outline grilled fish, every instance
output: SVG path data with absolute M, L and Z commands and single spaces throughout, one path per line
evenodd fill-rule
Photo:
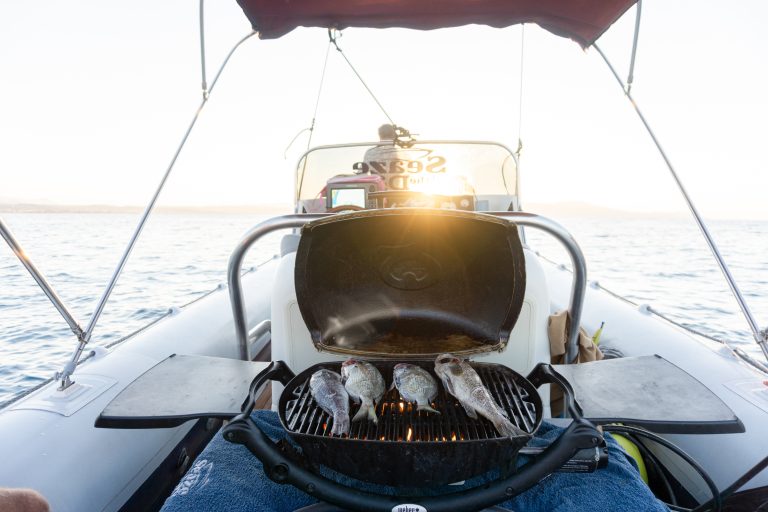
M 468 362 L 462 360 L 451 354 L 442 354 L 436 359 L 435 370 L 449 393 L 459 400 L 469 417 L 476 419 L 477 413 L 491 421 L 499 434 L 513 438 L 518 436 L 527 434 L 511 423 L 503 409 L 498 406 L 476 372 Z
M 350 426 L 349 413 L 349 396 L 342 382 L 341 377 L 338 373 L 326 369 L 322 369 L 313 373 L 310 379 L 310 388 L 313 398 L 324 411 L 333 416 L 333 423 L 331 434 L 336 435 L 348 434 Z
M 349 359 L 342 364 L 341 373 L 346 390 L 355 403 L 361 403 L 360 409 L 352 419 L 352 421 L 357 421 L 367 417 L 375 423 L 379 423 L 375 411 L 375 406 L 381 399 L 385 391 L 385 382 L 379 371 L 371 364 L 367 362 L 353 359 Z
M 435 399 L 438 393 L 438 387 L 437 383 L 430 373 L 424 369 L 418 366 L 406 363 L 399 363 L 394 367 L 393 376 L 393 384 L 398 390 L 405 401 L 417 403 L 417 410 L 423 410 L 439 414 L 441 414 L 430 406 L 430 402 Z

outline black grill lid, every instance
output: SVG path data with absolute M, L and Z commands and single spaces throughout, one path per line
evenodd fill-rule
M 490 215 L 449 210 L 392 209 L 365 211 L 329 217 L 307 224 L 303 229 L 296 257 L 295 279 L 298 304 L 316 349 L 338 353 L 380 357 L 433 357 L 446 352 L 463 355 L 504 349 L 521 309 L 525 290 L 525 268 L 523 252 L 516 225 Z

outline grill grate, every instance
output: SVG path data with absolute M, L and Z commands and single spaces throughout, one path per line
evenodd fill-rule
M 491 422 L 481 417 L 474 419 L 470 418 L 458 401 L 445 390 L 434 374 L 431 362 L 412 362 L 431 372 L 438 382 L 439 392 L 432 405 L 441 415 L 416 410 L 416 405 L 404 401 L 396 389 L 388 390 L 376 408 L 376 413 L 379 419 L 378 425 L 366 420 L 351 423 L 349 438 L 359 440 L 401 442 L 437 442 L 464 441 L 500 438 Z M 472 364 L 497 403 L 507 414 L 512 423 L 525 432 L 532 434 L 537 426 L 535 402 L 516 380 L 518 375 L 501 366 Z M 333 417 L 321 409 L 311 396 L 308 375 L 304 381 L 293 388 L 292 395 L 286 403 L 286 425 L 292 433 L 331 437 Z M 389 386 L 391 382 L 393 363 L 375 362 Z M 352 405 L 349 417 L 354 416 L 358 406 Z M 340 368 L 329 364 L 324 366 L 335 371 Z

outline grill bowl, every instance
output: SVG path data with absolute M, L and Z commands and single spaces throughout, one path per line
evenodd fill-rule
M 300 446 L 308 459 L 344 474 L 364 481 L 399 487 L 419 487 L 443 485 L 468 479 L 496 468 L 506 471 L 514 470 L 517 453 L 533 436 L 542 421 L 542 402 L 534 386 L 525 378 L 503 365 L 471 362 L 497 403 L 507 414 L 512 422 L 527 434 L 512 438 L 502 437 L 487 419 L 470 419 L 457 400 L 445 391 L 435 374 L 433 361 L 408 361 L 429 371 L 439 384 L 439 393 L 433 404 L 441 415 L 416 410 L 415 405 L 404 403 L 396 389 L 389 390 L 377 406 L 378 426 L 368 420 L 352 422 L 349 437 L 331 437 L 332 417 L 320 408 L 311 397 L 309 382 L 311 375 L 321 368 L 340 372 L 341 362 L 316 364 L 300 373 L 287 384 L 279 400 L 278 411 L 282 425 Z M 370 362 L 381 372 L 388 389 L 391 384 L 393 368 L 399 361 L 378 360 Z M 357 411 L 354 405 L 350 408 L 350 418 Z

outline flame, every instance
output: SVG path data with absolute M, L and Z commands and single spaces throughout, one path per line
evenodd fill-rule
M 381 436 L 380 440 L 383 441 L 385 440 L 385 436 Z
M 408 427 L 406 438 L 406 441 L 410 442 L 412 438 L 412 431 L 411 427 Z
M 455 432 L 452 432 L 451 437 L 451 441 L 455 441 L 457 440 L 457 436 L 456 436 Z
M 323 430 L 326 430 L 327 428 L 327 424 L 325 423 L 323 423 Z
M 404 411 L 404 404 L 405 403 L 401 402 L 399 404 L 399 409 L 401 413 Z

